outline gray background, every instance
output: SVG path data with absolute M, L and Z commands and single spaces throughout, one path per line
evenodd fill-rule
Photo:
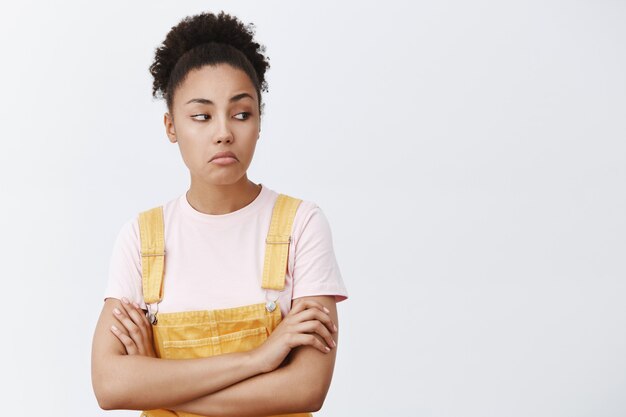
M 2 149 L 0 153 L 2 290 L 2 347 L 3 413 L 8 415 L 139 416 L 137 411 L 101 411 L 94 397 L 90 377 L 91 338 L 101 308 L 112 244 L 120 227 L 131 215 L 181 194 L 188 188 L 188 172 L 175 145 L 168 143 L 161 123 L 165 104 L 151 99 L 150 65 L 155 47 L 182 17 L 205 10 L 225 10 L 257 26 L 257 40 L 266 45 L 271 65 L 262 134 L 248 177 L 278 191 L 317 202 L 330 220 L 337 257 L 351 298 L 339 305 L 341 334 L 334 380 L 320 416 L 626 416 L 626 262 L 626 117 L 626 3 L 622 1 L 452 1 L 316 2 L 243 1 L 23 2 L 3 5 L 0 15 Z

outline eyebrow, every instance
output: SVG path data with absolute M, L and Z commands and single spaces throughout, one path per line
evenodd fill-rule
M 214 104 L 211 100 L 203 98 L 194 98 L 185 103 L 185 104 L 196 103 L 213 105 Z M 230 98 L 229 101 L 231 103 L 242 99 L 247 97 L 248 98 L 253 99 L 253 97 L 249 94 L 244 92 L 236 95 Z

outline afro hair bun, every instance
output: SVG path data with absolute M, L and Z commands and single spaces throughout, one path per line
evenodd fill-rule
M 218 15 L 208 12 L 186 17 L 170 30 L 162 44 L 155 51 L 154 61 L 149 69 L 153 77 L 152 95 L 156 98 L 166 98 L 171 106 L 171 93 L 168 89 L 174 89 L 181 80 L 170 80 L 173 70 L 181 57 L 199 45 L 214 43 L 229 45 L 242 53 L 250 64 L 255 73 L 257 79 L 254 81 L 258 92 L 268 90 L 265 78 L 265 73 L 269 67 L 269 58 L 264 55 L 266 47 L 254 41 L 255 28 L 253 22 L 245 25 L 235 17 L 221 11 Z M 228 62 L 228 59 L 222 59 L 218 57 L 213 60 Z

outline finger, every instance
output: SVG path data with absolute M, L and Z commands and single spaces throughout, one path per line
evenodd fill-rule
M 133 306 L 137 309 L 138 313 L 141 315 L 142 319 L 142 320 L 146 326 L 151 328 L 151 325 L 146 315 L 146 313 L 137 303 L 133 302 Z
M 302 307 L 298 307 L 291 310 L 286 318 L 295 321 L 302 321 L 304 316 L 308 319 L 313 318 L 312 314 L 314 314 L 317 312 L 322 314 L 326 314 L 321 308 L 316 305 L 312 305 L 306 306 Z M 304 302 L 300 304 L 305 304 Z
M 319 350 L 324 353 L 327 353 L 331 351 L 329 347 L 323 344 L 319 339 L 314 336 L 310 334 L 306 334 L 300 333 L 302 334 L 294 334 L 291 340 L 293 345 L 292 348 L 298 346 L 309 345 Z
M 126 297 L 122 297 L 122 302 L 128 307 L 127 311 L 136 311 L 138 315 L 134 316 L 133 315 L 133 319 L 139 326 L 140 322 L 145 327 L 151 324 L 146 316 L 146 312 L 135 302 L 130 302 Z
M 124 309 L 120 310 L 117 307 L 113 309 L 113 313 L 127 331 L 130 337 L 137 343 L 141 343 L 142 333 L 138 326 L 126 315 Z
M 317 309 L 308 309 L 299 313 L 293 318 L 294 322 L 302 322 L 314 319 L 318 320 L 323 323 L 327 327 L 330 332 L 336 332 L 337 329 L 329 314 L 323 312 Z
M 147 324 L 146 325 L 145 315 L 141 314 L 124 296 L 122 299 L 122 304 L 127 315 L 139 329 L 143 338 L 147 337 L 148 333 Z
M 297 313 L 305 310 L 308 308 L 316 308 L 323 309 L 324 307 L 321 303 L 308 299 L 295 299 L 292 303 L 292 308 L 290 312 L 294 310 L 294 314 L 298 314 Z
M 324 311 L 328 314 L 330 312 L 324 305 L 316 301 L 308 299 L 295 299 L 292 303 L 292 309 L 290 310 L 290 314 L 292 310 L 295 314 L 308 308 L 317 308 Z
M 322 337 L 330 348 L 336 347 L 336 344 L 331 334 L 327 328 L 324 324 L 317 320 L 312 320 L 306 322 L 300 323 L 297 328 L 298 333 L 316 333 Z
M 127 335 L 120 330 L 116 326 L 112 325 L 111 328 L 112 333 L 121 341 L 129 355 L 137 354 L 137 348 L 132 339 Z
M 137 304 L 138 303 L 131 303 L 127 298 L 123 297 L 122 302 L 127 315 L 130 316 L 134 324 L 139 328 L 140 334 L 135 335 L 131 332 L 131 336 L 134 340 L 140 355 L 148 355 L 153 356 L 152 327 L 145 314 Z
M 143 335 L 145 336 L 149 333 L 147 333 L 148 322 L 144 314 L 142 314 L 141 310 L 137 308 L 132 304 L 124 297 L 122 297 L 122 304 L 127 314 L 132 320 L 140 329 Z
M 152 325 L 149 320 L 146 314 L 147 314 L 137 303 L 133 302 L 132 304 L 136 309 L 138 313 L 142 319 L 142 325 L 145 330 L 145 340 L 144 338 L 145 345 L 142 350 L 140 354 L 151 356 L 156 356 L 154 350 L 152 332 Z

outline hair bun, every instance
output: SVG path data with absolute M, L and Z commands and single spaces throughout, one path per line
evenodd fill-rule
M 153 77 L 153 84 L 152 93 L 155 98 L 167 97 L 168 93 L 167 89 L 173 69 L 181 57 L 197 46 L 213 42 L 230 45 L 243 53 L 252 66 L 258 79 L 260 90 L 267 91 L 267 84 L 265 78 L 265 73 L 269 67 L 269 58 L 264 56 L 265 47 L 254 41 L 255 27 L 253 23 L 244 24 L 235 17 L 221 11 L 218 15 L 208 12 L 186 17 L 170 30 L 162 44 L 155 51 L 155 59 L 149 70 Z

